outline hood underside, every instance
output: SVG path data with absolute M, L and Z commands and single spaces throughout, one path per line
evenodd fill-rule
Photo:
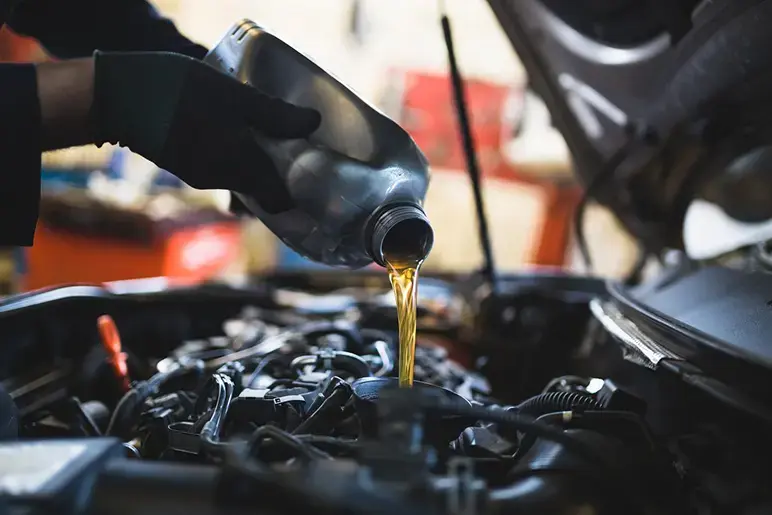
M 491 7 L 528 72 L 530 87 L 545 100 L 557 129 L 563 134 L 573 157 L 576 175 L 589 195 L 608 207 L 650 253 L 683 246 L 682 227 L 687 210 L 694 199 L 701 198 L 719 206 L 732 219 L 754 224 L 772 218 L 772 203 L 763 185 L 768 183 L 766 148 L 771 132 L 767 92 L 772 82 L 767 70 L 772 59 L 772 2 L 755 0 L 656 0 L 652 1 L 580 0 L 565 3 L 555 0 L 488 0 Z

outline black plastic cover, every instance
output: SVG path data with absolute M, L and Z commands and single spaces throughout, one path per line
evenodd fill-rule
M 747 272 L 719 267 L 707 267 L 690 272 L 676 280 L 671 280 L 656 288 L 646 287 L 628 290 L 620 286 L 612 286 L 608 289 L 626 315 L 645 324 L 658 333 L 657 342 L 708 376 L 718 379 L 727 384 L 753 393 L 756 397 L 772 400 L 772 350 L 772 275 L 759 272 Z
M 22 441 L 0 444 L 0 498 L 5 498 L 11 507 L 29 510 L 34 513 L 55 513 L 62 515 L 82 513 L 85 507 L 82 503 L 88 500 L 90 487 L 109 461 L 122 456 L 124 447 L 114 438 L 91 438 L 86 440 L 82 439 Z

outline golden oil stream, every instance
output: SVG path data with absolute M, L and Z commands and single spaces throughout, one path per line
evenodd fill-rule
M 416 334 L 417 298 L 417 286 L 418 274 L 422 261 L 410 263 L 389 262 L 387 258 L 386 262 L 390 281 L 395 297 L 397 310 L 399 331 L 399 387 L 412 387 L 413 383 L 415 355 Z

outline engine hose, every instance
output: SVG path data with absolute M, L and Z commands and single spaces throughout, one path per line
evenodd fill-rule
M 261 443 L 267 438 L 295 452 L 298 458 L 302 459 L 307 462 L 320 459 L 331 459 L 329 454 L 303 441 L 299 436 L 291 434 L 277 427 L 267 425 L 261 427 L 254 431 L 248 444 L 248 455 L 253 456 L 257 451 Z
M 537 395 L 526 400 L 514 407 L 510 407 L 507 411 L 514 412 L 535 417 L 540 422 L 548 423 L 547 415 L 571 411 L 602 410 L 603 406 L 596 400 L 587 394 L 575 392 L 550 392 Z M 526 452 L 536 440 L 535 434 L 524 434 L 521 439 L 514 433 L 507 433 L 506 428 L 500 428 L 504 430 L 501 435 L 513 441 L 519 441 L 519 453 Z
M 104 436 L 118 436 L 124 438 L 128 438 L 128 433 L 136 422 L 137 412 L 144 404 L 146 400 L 156 393 L 167 382 L 182 375 L 195 368 L 196 362 L 191 362 L 192 366 L 185 366 L 179 365 L 167 371 L 157 373 L 147 380 L 136 383 L 120 400 L 114 409 Z
M 550 392 L 540 394 L 530 398 L 516 406 L 508 410 L 523 414 L 537 416 L 553 412 L 579 410 L 603 410 L 602 404 L 592 397 L 583 393 L 573 392 Z
M 215 405 L 212 410 L 211 418 L 205 423 L 201 430 L 200 435 L 202 446 L 208 452 L 214 454 L 218 454 L 220 443 L 219 441 L 221 429 L 227 413 L 233 395 L 234 385 L 229 376 L 221 374 L 214 374 L 213 379 L 217 387 L 217 394 Z

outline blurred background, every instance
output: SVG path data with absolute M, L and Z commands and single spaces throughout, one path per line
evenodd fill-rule
M 80 147 L 44 155 L 42 172 L 44 193 L 34 247 L 27 249 L 3 249 L 0 267 L 3 294 L 74 282 L 100 282 L 163 276 L 182 283 L 231 278 L 278 269 L 320 269 L 285 247 L 257 220 L 236 219 L 227 212 L 229 193 L 194 191 L 143 159 L 121 148 Z M 435 246 L 424 270 L 462 272 L 477 270 L 482 264 L 471 186 L 464 168 L 464 158 L 454 112 L 437 2 L 423 0 L 157 0 L 152 2 L 189 37 L 211 48 L 238 18 L 250 18 L 297 47 L 400 123 L 410 132 L 430 161 L 433 176 L 425 206 L 435 230 Z M 444 0 L 452 22 L 458 60 L 464 78 L 475 140 L 484 179 L 484 192 L 496 265 L 505 272 L 547 266 L 582 272 L 571 231 L 572 214 L 582 192 L 572 176 L 570 157 L 561 136 L 553 129 L 545 106 L 527 91 L 527 76 L 484 0 Z M 591 205 L 585 218 L 586 236 L 599 274 L 611 277 L 622 277 L 635 261 L 636 247 L 606 210 Z M 48 58 L 35 42 L 0 30 L 0 61 L 39 61 Z

